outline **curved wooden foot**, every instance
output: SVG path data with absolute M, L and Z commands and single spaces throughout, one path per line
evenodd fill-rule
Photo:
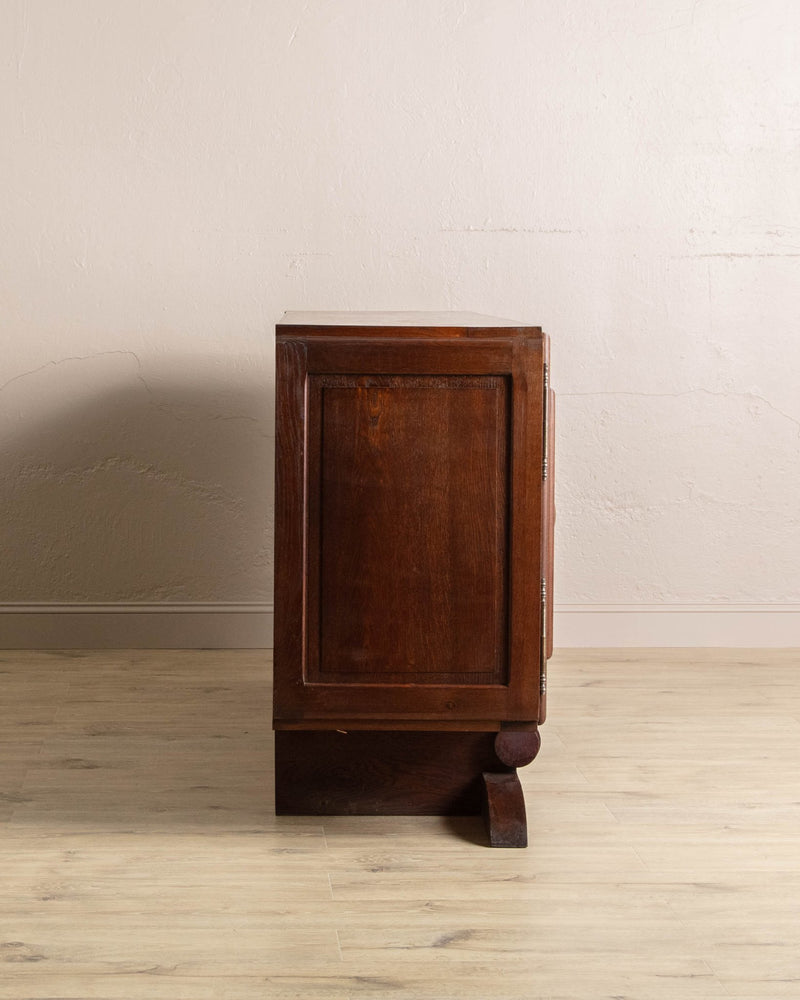
M 527 846 L 527 824 L 523 791 L 517 774 L 514 770 L 507 773 L 483 773 L 486 801 L 485 815 L 491 847 L 523 848 Z
M 522 729 L 518 729 L 509 724 L 498 732 L 495 738 L 495 752 L 502 763 L 508 767 L 517 768 L 530 764 L 538 754 L 541 744 L 541 739 L 537 726 L 533 725 Z

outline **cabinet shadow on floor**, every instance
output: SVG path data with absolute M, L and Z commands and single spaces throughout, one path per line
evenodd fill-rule
M 232 830 L 274 824 L 270 660 L 264 650 L 134 651 L 51 652 L 5 651 L 0 655 L 0 678 L 5 696 L 0 731 L 0 820 L 15 825 L 116 830 L 212 828 Z
M 387 835 L 408 827 L 409 817 L 340 817 L 328 824 L 323 816 L 274 816 L 274 742 L 271 727 L 271 653 L 267 650 L 5 651 L 0 651 L 0 684 L 5 696 L 0 731 L 0 828 L 56 836 L 70 832 L 148 832 L 215 833 L 323 827 L 333 843 L 345 827 L 348 837 Z M 489 844 L 482 816 L 442 816 L 425 825 L 433 837 L 482 846 Z

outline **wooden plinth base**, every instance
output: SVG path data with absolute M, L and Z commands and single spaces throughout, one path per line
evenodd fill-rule
M 515 767 L 501 761 L 496 746 L 498 735 L 491 732 L 299 731 L 277 731 L 275 735 L 276 815 L 486 815 L 491 846 L 524 847 L 527 841 L 524 802 Z
M 508 773 L 484 773 L 483 778 L 486 796 L 485 811 L 487 829 L 492 847 L 520 848 L 527 847 L 527 825 L 524 798 L 520 782 L 515 770 Z

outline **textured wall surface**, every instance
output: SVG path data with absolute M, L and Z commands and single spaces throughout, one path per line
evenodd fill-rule
M 558 602 L 799 602 L 800 594 L 800 6 L 793 0 L 605 0 L 251 0 L 137 0 L 8 0 L 0 6 L 0 552 L 0 601 L 261 601 L 271 597 L 272 326 L 284 309 L 460 309 L 520 318 L 550 331 L 558 399 Z

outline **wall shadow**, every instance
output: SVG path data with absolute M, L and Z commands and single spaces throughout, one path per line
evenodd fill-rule
M 267 600 L 271 594 L 274 394 L 272 370 L 250 358 L 170 355 L 143 360 L 129 352 L 108 352 L 84 358 L 68 358 L 9 381 L 0 393 L 0 547 L 3 565 L 0 604 L 46 602 L 243 602 Z

